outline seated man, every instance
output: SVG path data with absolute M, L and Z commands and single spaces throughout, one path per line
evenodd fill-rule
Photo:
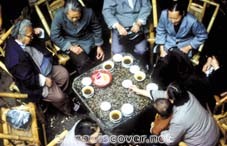
M 69 115 L 70 111 L 69 101 L 63 92 L 68 88 L 69 75 L 66 69 L 59 65 L 53 65 L 51 55 L 46 49 L 41 47 L 37 45 L 30 45 L 31 42 L 34 36 L 32 36 L 37 34 L 42 35 L 43 31 L 39 28 L 33 29 L 32 24 L 29 20 L 25 19 L 18 22 L 12 31 L 12 37 L 7 40 L 6 44 L 6 48 L 5 64 L 8 69 L 15 79 L 17 85 L 22 93 L 27 93 L 29 97 L 28 99 L 32 101 L 39 101 L 40 99 L 44 101 L 49 102 L 55 107 L 63 113 Z
M 163 127 L 163 131 L 160 132 L 160 136 L 165 144 L 170 145 L 175 145 L 181 141 L 184 141 L 188 145 L 205 146 L 203 145 L 210 146 L 215 146 L 219 139 L 219 129 L 215 121 L 210 113 L 203 108 L 193 94 L 185 89 L 185 87 L 178 83 L 174 82 L 167 87 L 167 91 L 149 91 L 138 89 L 135 85 L 130 88 L 138 94 L 144 95 L 150 98 L 155 101 L 154 106 L 160 115 L 164 115 L 169 117 L 172 110 L 172 115 L 170 120 L 169 125 L 165 123 L 169 127 L 165 126 Z
M 91 60 L 92 50 L 96 45 L 97 51 L 96 59 L 100 60 L 104 60 L 104 53 L 101 47 L 103 43 L 102 36 L 102 28 L 92 10 L 93 9 L 82 7 L 77 0 L 68 0 L 65 5 L 65 7 L 56 12 L 55 17 L 51 25 L 51 40 L 59 47 L 60 47 L 63 52 L 68 53 L 70 57 L 73 64 L 76 68 L 80 75 L 82 73 L 91 67 L 93 63 Z

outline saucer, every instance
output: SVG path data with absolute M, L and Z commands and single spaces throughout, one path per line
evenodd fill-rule
M 104 101 L 100 104 L 100 106 L 101 110 L 106 111 L 110 110 L 111 109 L 111 105 L 110 102 Z
M 84 77 L 81 81 L 82 85 L 87 86 L 91 85 L 92 81 L 90 77 Z
M 127 117 L 131 116 L 134 111 L 134 108 L 132 104 L 126 103 L 127 104 L 123 104 L 121 108 L 121 111 L 124 116 Z
M 113 56 L 113 61 L 116 62 L 121 62 L 123 57 L 121 54 L 116 54 L 114 55 Z
M 131 80 L 127 79 L 128 80 L 124 80 L 122 83 L 122 85 L 124 88 L 128 88 L 133 85 Z
M 148 85 L 147 83 L 146 90 L 150 91 L 148 90 L 158 90 L 158 85 L 155 83 L 149 83 Z

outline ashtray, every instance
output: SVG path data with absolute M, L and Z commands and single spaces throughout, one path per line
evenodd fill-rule
M 111 83 L 112 79 L 112 75 L 110 71 L 102 69 L 98 70 L 96 70 L 92 72 L 91 76 L 92 82 L 96 87 L 105 87 L 109 85 Z

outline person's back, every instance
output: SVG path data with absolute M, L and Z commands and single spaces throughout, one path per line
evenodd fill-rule
M 193 94 L 186 90 L 185 89 L 182 85 L 174 83 L 172 83 L 168 86 L 167 91 L 168 97 L 171 102 L 172 100 L 173 106 L 173 113 L 172 118 L 170 122 L 169 129 L 161 132 L 161 137 L 164 138 L 168 138 L 163 141 L 168 145 L 173 145 L 179 142 L 179 141 L 183 141 L 189 145 L 191 146 L 195 145 L 196 146 L 214 146 L 217 142 L 219 138 L 219 130 L 217 125 L 211 114 L 203 108 L 194 96 Z
M 200 146 L 214 146 L 216 143 L 219 137 L 219 130 L 214 120 L 210 114 L 202 107 L 194 96 L 190 93 L 189 92 L 190 97 L 189 101 L 184 104 L 184 105 L 178 107 L 174 106 L 172 119 L 170 122 L 169 132 L 174 132 L 180 130 L 179 133 L 184 133 L 182 141 L 183 141 L 189 145 L 189 146 L 193 145 Z M 172 130 L 171 125 L 176 125 L 180 129 L 173 129 Z M 172 135 L 170 136 L 174 139 L 179 139 L 178 135 Z M 166 134 L 168 132 L 163 131 L 161 134 L 162 136 Z

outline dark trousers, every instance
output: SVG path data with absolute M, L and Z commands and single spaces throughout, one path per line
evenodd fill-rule
M 81 74 L 85 72 L 91 68 L 95 65 L 95 60 L 93 60 L 93 56 L 94 57 L 96 53 L 95 51 L 91 51 L 91 53 L 89 54 L 85 54 L 87 53 L 83 52 L 78 55 L 71 52 L 70 53 L 69 55 L 71 60 L 70 61 L 74 67 L 72 68 L 75 68 L 77 70 L 78 74 Z M 94 50 L 96 50 L 95 48 Z

